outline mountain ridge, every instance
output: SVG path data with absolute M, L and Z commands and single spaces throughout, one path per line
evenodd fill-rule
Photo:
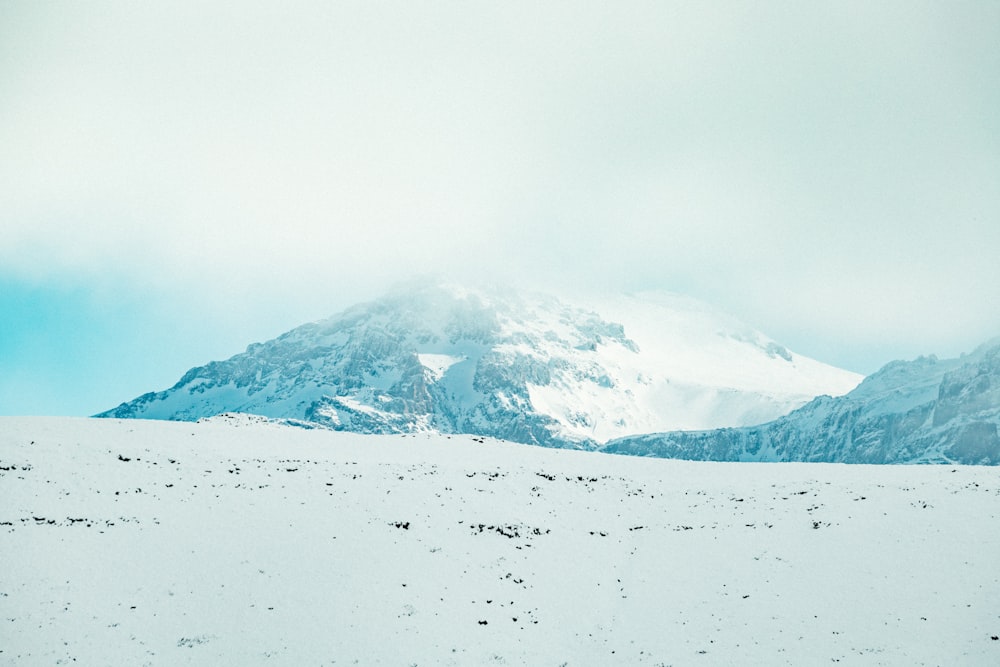
M 697 460 L 792 461 L 858 463 L 923 463 L 1000 464 L 1000 337 L 981 345 L 971 353 L 955 359 L 941 360 L 934 356 L 922 356 L 910 361 L 892 361 L 861 382 L 856 389 L 840 397 L 819 397 L 792 413 L 758 426 L 697 431 L 677 431 L 621 438 L 608 442 L 601 450 L 612 453 Z
M 571 304 L 541 293 L 474 289 L 439 283 L 417 283 L 323 320 L 302 325 L 268 342 L 250 344 L 244 353 L 189 370 L 168 390 L 148 393 L 96 416 L 194 420 L 225 412 L 245 412 L 315 424 L 338 430 L 374 433 L 437 432 L 487 435 L 523 443 L 592 449 L 618 436 L 661 430 L 761 423 L 799 406 L 821 393 L 844 393 L 857 384 L 861 377 L 797 355 L 760 333 L 694 300 L 673 296 L 636 295 L 592 304 Z

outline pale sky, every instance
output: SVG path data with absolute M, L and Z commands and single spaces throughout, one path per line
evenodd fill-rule
M 373 2 L 53 2 L 9 0 L 0 4 L 0 414 L 91 414 L 174 382 L 190 367 L 231 355 L 304 322 L 328 316 L 417 273 L 516 283 L 558 293 L 564 288 L 673 290 L 711 302 L 802 354 L 867 374 L 889 360 L 929 353 L 955 357 L 1000 332 L 1000 2 Z

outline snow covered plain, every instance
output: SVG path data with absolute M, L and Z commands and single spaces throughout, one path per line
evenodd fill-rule
M 293 429 L 246 417 L 221 416 L 203 423 L 0 417 L 0 664 L 171 665 L 823 665 L 1000 665 L 1000 483 L 996 467 L 704 463 L 626 457 L 524 446 L 465 436 L 415 435 L 377 436 Z

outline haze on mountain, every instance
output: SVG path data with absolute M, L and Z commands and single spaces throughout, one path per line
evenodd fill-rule
M 363 433 L 437 432 L 488 435 L 523 443 L 590 449 L 614 437 L 670 429 L 699 429 L 760 423 L 789 412 L 821 393 L 841 394 L 855 387 L 861 376 L 805 358 L 707 305 L 671 294 L 624 296 L 585 308 L 540 293 L 474 289 L 434 282 L 403 288 L 373 302 L 360 304 L 326 320 L 301 326 L 271 341 L 250 345 L 242 355 L 189 370 L 171 389 L 143 395 L 98 416 L 195 420 L 227 412 L 245 412 Z

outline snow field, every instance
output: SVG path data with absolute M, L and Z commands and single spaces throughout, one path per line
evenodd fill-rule
M 0 664 L 259 665 L 750 665 L 1000 665 L 1000 550 L 1000 481 L 995 468 L 679 462 L 529 447 L 467 436 L 376 436 L 293 429 L 246 417 L 225 416 L 201 423 L 0 417 Z

